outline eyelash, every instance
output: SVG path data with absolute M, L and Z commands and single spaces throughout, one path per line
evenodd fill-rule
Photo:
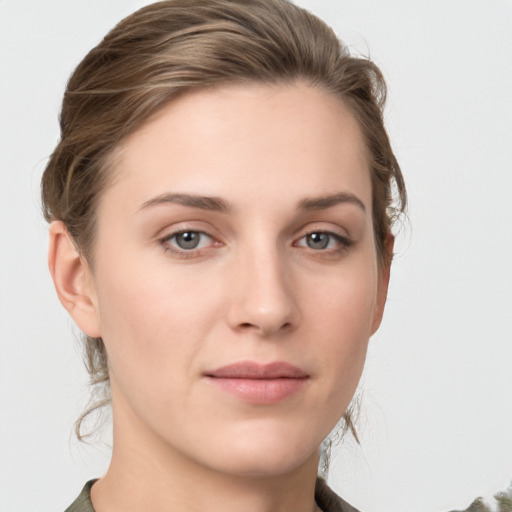
M 334 232 L 323 230 L 312 230 L 301 237 L 294 245 L 298 247 L 310 248 L 313 252 L 323 256 L 336 256 L 349 249 L 349 247 L 353 245 L 353 241 Z M 307 238 L 314 235 L 325 235 L 329 237 L 328 244 L 329 246 L 334 240 L 336 247 L 316 249 L 307 245 Z M 304 240 L 304 245 L 299 243 Z
M 353 241 L 334 232 L 323 230 L 313 230 L 306 233 L 297 240 L 292 246 L 308 249 L 320 256 L 336 256 L 348 250 L 353 245 Z M 202 249 L 207 249 L 210 247 L 194 247 L 189 249 L 185 249 L 169 244 L 172 240 L 181 235 L 188 234 L 193 234 L 198 235 L 202 238 L 206 237 L 210 240 L 210 244 L 221 246 L 221 242 L 216 242 L 214 238 L 203 231 L 191 229 L 184 229 L 165 236 L 158 240 L 165 252 L 170 252 L 173 256 L 184 259 L 197 257 Z M 328 235 L 328 246 L 334 241 L 337 246 L 315 249 L 307 245 L 307 238 L 315 235 Z M 197 244 L 201 245 L 201 238 Z M 299 243 L 304 240 L 304 244 Z
M 177 232 L 172 233 L 158 240 L 163 248 L 165 252 L 169 252 L 174 256 L 184 259 L 191 258 L 198 256 L 198 251 L 209 247 L 196 247 L 189 249 L 185 249 L 171 245 L 170 244 L 171 241 L 181 235 L 187 234 L 193 234 L 198 235 L 202 238 L 206 237 L 212 241 L 214 241 L 214 238 L 203 231 L 191 229 L 184 229 Z M 198 243 L 201 244 L 201 239 Z

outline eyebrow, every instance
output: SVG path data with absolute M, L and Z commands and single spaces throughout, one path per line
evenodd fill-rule
M 141 210 L 154 206 L 165 204 L 176 204 L 211 211 L 225 213 L 229 213 L 231 209 L 230 205 L 222 198 L 179 193 L 165 193 L 149 200 L 143 203 L 140 209 Z M 313 198 L 308 198 L 301 200 L 298 204 L 298 209 L 303 210 L 316 210 L 327 209 L 340 204 L 347 203 L 357 205 L 363 212 L 367 212 L 364 204 L 356 195 L 346 192 L 341 192 L 335 194 Z
M 352 193 L 345 192 L 341 192 L 335 194 L 313 198 L 302 199 L 299 203 L 299 209 L 308 210 L 314 210 L 327 209 L 336 205 L 346 203 L 353 204 L 361 208 L 363 212 L 366 212 L 366 208 L 362 200 Z
M 231 209 L 228 203 L 222 199 L 215 197 L 202 196 L 196 195 L 177 193 L 166 193 L 144 202 L 140 209 L 142 210 L 154 206 L 165 204 L 175 204 L 217 212 L 228 213 Z

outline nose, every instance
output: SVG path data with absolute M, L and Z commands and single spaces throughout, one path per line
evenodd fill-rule
M 287 259 L 279 254 L 277 250 L 265 250 L 248 255 L 240 255 L 240 259 L 231 281 L 232 296 L 228 314 L 228 321 L 232 329 L 239 331 L 251 331 L 262 337 L 268 337 L 293 330 L 299 325 L 300 315 L 296 297 L 296 290 Z

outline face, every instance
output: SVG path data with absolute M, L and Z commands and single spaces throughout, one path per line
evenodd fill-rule
M 134 439 L 146 449 L 225 473 L 255 475 L 284 473 L 316 459 L 319 445 L 341 417 L 353 395 L 363 367 L 368 340 L 379 324 L 385 299 L 387 272 L 379 272 L 373 234 L 370 178 L 358 125 L 345 106 L 327 93 L 302 84 L 283 86 L 233 86 L 191 93 L 170 104 L 125 142 L 117 155 L 114 178 L 100 200 L 90 287 L 94 313 L 81 327 L 91 335 L 103 337 L 109 358 L 115 432 L 119 439 Z

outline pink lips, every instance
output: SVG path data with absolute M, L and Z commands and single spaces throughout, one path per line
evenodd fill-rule
M 309 375 L 299 368 L 288 363 L 282 362 L 276 362 L 268 364 L 262 364 L 248 361 L 233 364 L 205 373 L 205 377 L 211 382 L 225 391 L 246 402 L 260 405 L 277 403 L 299 392 L 304 386 L 309 378 Z

